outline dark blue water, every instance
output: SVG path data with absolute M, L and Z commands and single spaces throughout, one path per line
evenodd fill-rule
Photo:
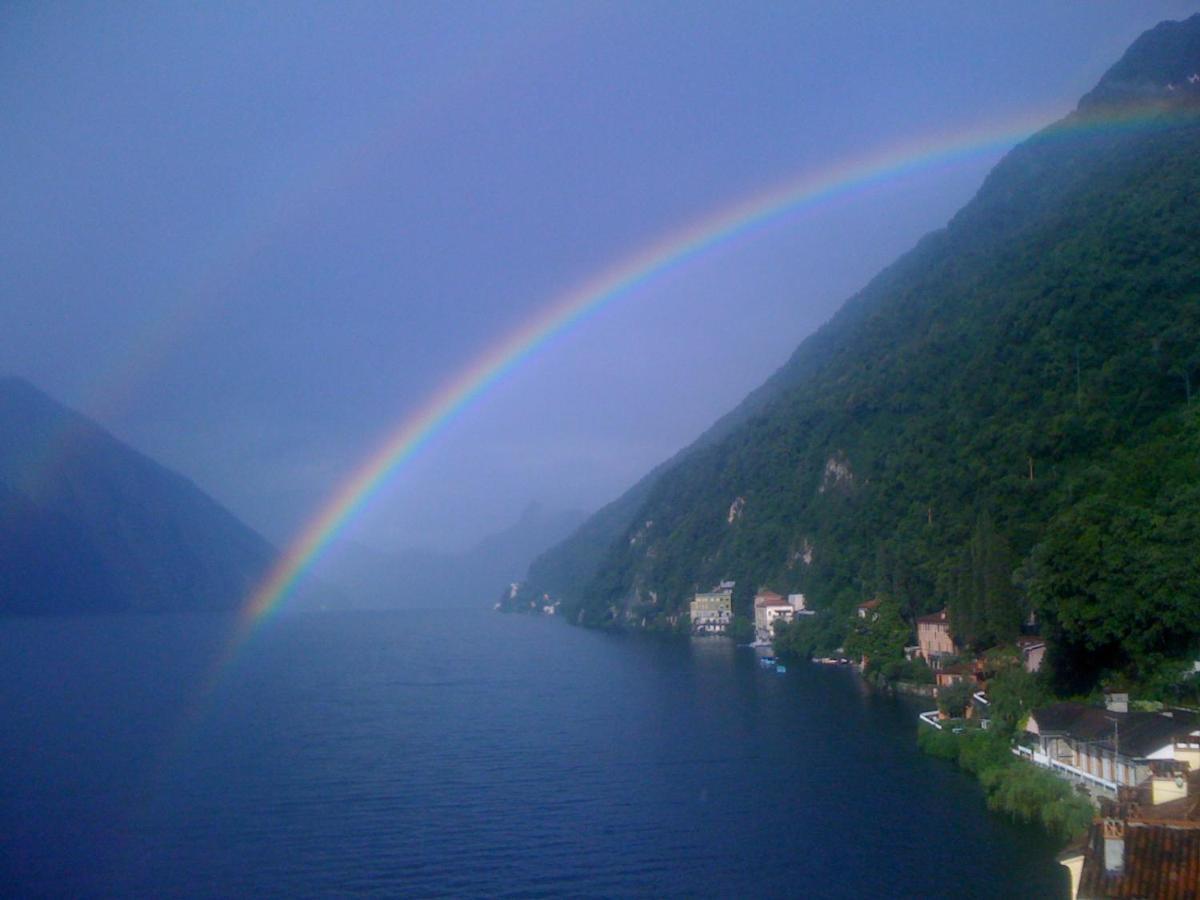
M 281 617 L 256 636 L 224 678 L 204 713 L 180 726 L 180 712 L 228 632 L 229 620 L 201 615 L 0 622 L 0 826 L 3 893 L 50 895 L 717 896 L 882 897 L 1062 897 L 1066 878 L 1043 836 L 989 815 L 973 781 L 915 750 L 914 704 L 869 693 L 849 671 L 804 665 L 782 675 L 760 669 L 750 651 L 719 640 L 668 640 L 587 632 L 549 620 L 458 611 Z

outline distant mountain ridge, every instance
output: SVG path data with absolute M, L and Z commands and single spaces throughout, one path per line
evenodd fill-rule
M 231 609 L 241 605 L 275 558 L 275 548 L 188 480 L 120 442 L 97 424 L 59 404 L 21 378 L 0 377 L 0 613 L 36 614 L 73 612 Z
M 588 517 L 579 510 L 550 510 L 532 502 L 513 525 L 484 538 L 462 553 L 443 553 L 412 549 L 389 553 L 347 541 L 334 546 L 315 571 L 327 583 L 342 589 L 343 603 L 363 608 L 392 608 L 441 606 L 490 607 L 500 593 L 501 586 L 520 579 L 535 556 L 565 538 Z
M 523 597 L 546 591 L 562 599 L 572 620 L 595 625 L 675 627 L 693 591 L 735 578 L 735 609 L 746 615 L 756 587 L 805 592 L 813 606 L 842 615 L 874 593 L 895 597 L 910 617 L 948 604 L 966 632 L 974 547 L 987 535 L 990 559 L 1021 604 L 1041 614 L 1058 672 L 1130 668 L 1200 646 L 1200 592 L 1193 560 L 1200 555 L 1200 515 L 1178 501 L 1200 485 L 1200 405 L 1191 404 L 1200 361 L 1200 15 L 1163 24 L 1141 36 L 1067 119 L 1013 149 L 947 227 L 927 236 L 850 300 L 760 389 L 709 433 L 650 475 L 531 566 Z M 1113 552 L 1082 553 L 1094 545 L 1141 549 L 1157 562 L 1133 583 Z M 1137 112 L 1139 127 L 1103 127 L 1114 112 Z M 1124 510 L 1105 519 L 1097 508 Z

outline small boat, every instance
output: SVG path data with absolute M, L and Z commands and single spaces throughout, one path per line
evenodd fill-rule
M 776 673 L 786 673 L 787 669 L 785 665 L 780 663 L 776 665 Z

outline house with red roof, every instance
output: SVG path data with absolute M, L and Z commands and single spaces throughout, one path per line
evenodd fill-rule
M 1115 799 L 1102 799 L 1098 816 L 1084 837 L 1058 855 L 1058 860 L 1071 873 L 1071 900 L 1155 897 L 1200 899 L 1200 767 L 1193 767 L 1190 760 L 1200 755 L 1200 741 L 1183 751 L 1190 759 L 1162 760 L 1151 763 L 1151 778 L 1136 788 L 1122 788 Z
M 878 609 L 883 601 L 879 597 L 860 604 L 856 607 L 856 615 L 861 619 L 875 619 L 879 616 Z
M 794 618 L 796 608 L 783 596 L 768 589 L 764 589 L 759 591 L 754 600 L 754 607 L 756 639 L 761 642 L 768 642 L 772 639 L 775 621 L 791 622 Z

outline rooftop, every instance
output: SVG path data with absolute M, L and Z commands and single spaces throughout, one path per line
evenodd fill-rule
M 754 605 L 759 608 L 775 606 L 788 606 L 790 609 L 790 604 L 785 598 L 778 594 L 769 590 L 765 590 L 758 593 L 754 601 Z
M 937 670 L 940 673 L 950 674 L 971 675 L 975 674 L 976 669 L 973 663 L 965 662 L 961 662 L 943 666 Z
M 1120 872 L 1107 871 L 1105 867 L 1105 852 L 1102 822 L 1093 824 L 1088 834 L 1078 898 L 1177 898 L 1181 900 L 1195 900 L 1200 897 L 1200 827 L 1159 824 L 1141 821 L 1126 821 L 1124 831 L 1123 865 Z
M 1123 788 L 1117 800 L 1101 798 L 1101 812 L 1103 816 L 1166 824 L 1177 824 L 1191 822 L 1200 828 L 1200 770 L 1187 773 L 1188 788 L 1187 796 L 1155 805 L 1152 800 L 1152 785 L 1149 780 L 1134 788 Z
M 1184 711 L 1173 711 L 1169 714 L 1149 712 L 1116 712 L 1072 702 L 1060 702 L 1035 710 L 1030 717 L 1041 734 L 1056 733 L 1063 734 L 1077 740 L 1096 742 L 1112 748 L 1114 739 L 1119 736 L 1119 752 L 1131 757 L 1143 757 L 1163 747 L 1177 736 L 1186 734 L 1200 727 L 1200 717 Z

